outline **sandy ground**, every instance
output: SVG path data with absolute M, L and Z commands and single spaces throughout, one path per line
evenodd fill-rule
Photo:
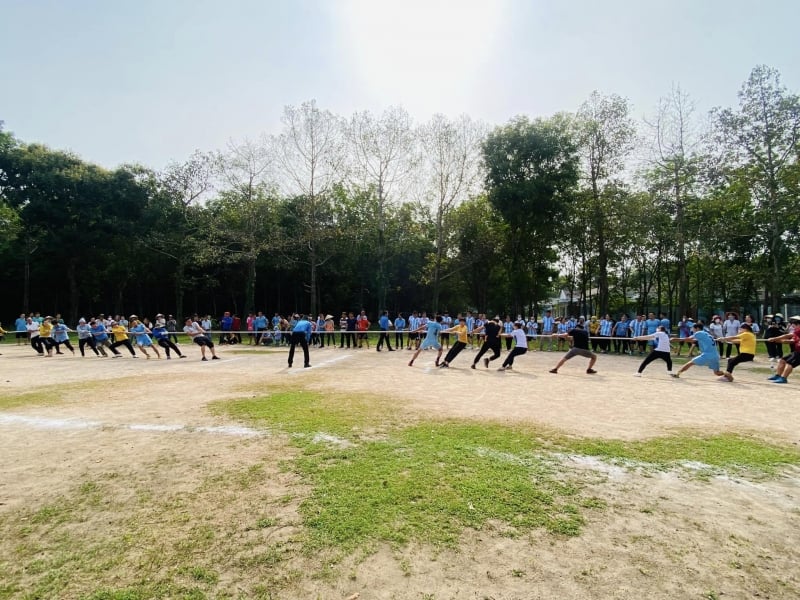
M 276 437 L 254 433 L 205 410 L 209 401 L 241 395 L 243 388 L 295 385 L 314 389 L 377 393 L 393 398 L 405 410 L 423 415 L 534 423 L 574 435 L 631 439 L 657 436 L 679 429 L 746 432 L 783 443 L 800 444 L 800 399 L 795 380 L 784 386 L 767 383 L 764 362 L 739 366 L 734 383 L 719 383 L 708 369 L 695 367 L 678 380 L 669 377 L 662 362 L 652 363 L 641 379 L 633 378 L 639 358 L 600 355 L 595 376 L 585 374 L 586 360 L 577 356 L 554 375 L 548 373 L 562 353 L 532 352 L 518 359 L 511 372 L 469 368 L 474 352 L 466 349 L 447 370 L 433 368 L 434 353 L 423 353 L 412 368 L 406 366 L 412 352 L 334 349 L 312 350 L 312 369 L 287 369 L 285 351 L 237 347 L 220 349 L 221 361 L 200 362 L 198 347 L 188 347 L 185 360 L 106 359 L 65 356 L 38 359 L 29 348 L 3 345 L 0 360 L 0 394 L 62 389 L 66 401 L 50 405 L 23 406 L 0 411 L 0 514 L 42 504 L 77 478 L 116 469 L 128 472 L 169 455 L 174 482 L 190 480 L 199 463 L 208 468 L 229 467 L 270 457 L 276 487 L 289 489 L 294 483 L 276 467 L 290 453 Z M 576 538 L 561 539 L 542 532 L 514 540 L 492 530 L 466 532 L 459 553 L 412 547 L 401 552 L 385 548 L 342 568 L 342 575 L 329 582 L 306 577 L 282 597 L 361 598 L 695 598 L 800 598 L 800 474 L 794 469 L 775 479 L 757 482 L 725 478 L 698 480 L 671 473 L 641 473 L 579 461 L 573 467 L 585 470 L 594 494 L 608 503 Z

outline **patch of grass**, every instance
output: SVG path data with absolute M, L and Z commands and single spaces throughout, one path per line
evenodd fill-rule
M 688 434 L 683 434 L 640 441 L 581 439 L 562 440 L 561 444 L 570 452 L 610 459 L 620 459 L 666 466 L 680 463 L 693 462 L 734 471 L 747 470 L 769 475 L 775 473 L 780 467 L 800 464 L 800 451 L 789 447 L 772 444 L 756 438 L 737 434 L 722 434 L 710 436 L 700 436 Z
M 324 394 L 302 390 L 282 390 L 264 396 L 212 403 L 209 408 L 214 414 L 224 413 L 234 418 L 279 429 L 290 434 L 300 434 L 313 436 L 317 432 L 349 439 L 378 430 L 384 430 L 394 419 L 394 411 L 385 402 L 373 397 Z
M 575 486 L 560 480 L 534 452 L 540 444 L 529 435 L 503 426 L 450 422 L 413 426 L 399 431 L 385 441 L 372 441 L 344 449 L 329 448 L 323 445 L 310 446 L 297 463 L 298 471 L 312 482 L 314 491 L 300 507 L 309 531 L 311 548 L 333 547 L 346 551 L 375 542 L 405 543 L 412 540 L 439 546 L 454 546 L 465 527 L 479 529 L 492 519 L 521 530 L 543 527 L 552 532 L 576 536 L 583 522 L 578 507 L 568 502 L 579 493 Z

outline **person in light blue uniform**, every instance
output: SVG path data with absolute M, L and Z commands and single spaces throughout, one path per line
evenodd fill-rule
M 150 337 L 151 330 L 140 321 L 137 319 L 133 319 L 130 331 L 135 334 L 136 345 L 148 360 L 150 358 L 148 348 L 152 349 L 158 358 L 159 360 L 161 356 L 157 346 L 153 345 L 152 340 Z
M 60 350 L 60 346 L 63 345 L 67 347 L 74 356 L 75 351 L 69 340 L 68 334 L 70 330 L 63 322 L 59 321 L 54 324 L 52 332 L 52 337 L 55 344 L 57 354 L 64 354 Z
M 599 336 L 606 339 L 601 339 L 599 345 L 602 353 L 609 353 L 611 346 L 611 337 L 614 323 L 609 314 L 605 314 L 603 318 L 600 321 Z
M 539 350 L 544 350 L 545 341 L 548 346 L 547 351 L 553 351 L 553 337 L 555 325 L 555 321 L 552 315 L 552 310 L 546 310 L 545 314 L 542 318 L 541 331 L 540 330 L 541 335 L 539 345 Z
M 684 372 L 693 366 L 706 366 L 713 371 L 717 377 L 721 377 L 723 373 L 720 369 L 719 356 L 715 339 L 708 332 L 704 331 L 704 324 L 699 321 L 693 325 L 693 335 L 685 341 L 691 341 L 696 343 L 700 352 L 699 355 L 684 365 L 677 373 L 673 373 L 672 376 L 677 378 Z
M 17 345 L 25 345 L 28 338 L 27 327 L 27 321 L 25 316 L 23 312 L 15 321 L 15 329 L 16 335 Z
M 443 317 L 437 314 L 434 320 L 430 320 L 426 323 L 418 328 L 417 332 L 426 331 L 426 335 L 419 347 L 415 352 L 407 366 L 412 366 L 421 351 L 430 348 L 436 349 L 438 352 L 435 362 L 435 366 L 439 367 L 439 364 L 443 349 L 439 339 L 439 335 L 443 328 L 442 323 Z
M 300 315 L 297 319 L 293 327 L 290 340 L 290 347 L 288 359 L 288 368 L 292 367 L 296 344 L 300 344 L 303 350 L 304 356 L 304 368 L 311 368 L 310 361 L 308 344 L 312 333 L 312 324 L 304 315 Z

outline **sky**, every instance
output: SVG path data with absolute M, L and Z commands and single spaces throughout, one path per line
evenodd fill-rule
M 715 106 L 737 106 L 737 94 L 753 67 L 763 63 L 779 70 L 786 88 L 800 93 L 800 42 L 795 30 L 800 19 L 800 0 L 549 0 L 230 0 L 224 1 L 194 0 L 0 0 L 0 121 L 20 139 L 74 152 L 86 160 L 111 168 L 124 163 L 138 163 L 158 169 L 189 157 L 195 151 L 222 150 L 229 142 L 280 132 L 283 107 L 315 99 L 318 106 L 345 117 L 363 109 L 378 114 L 389 106 L 402 105 L 418 123 L 438 113 L 454 117 L 464 113 L 495 126 L 521 114 L 536 117 L 577 110 L 594 90 L 629 98 L 636 119 L 652 115 L 660 97 L 679 84 L 703 114 Z

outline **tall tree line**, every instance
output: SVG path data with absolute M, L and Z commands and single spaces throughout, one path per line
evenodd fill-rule
M 105 312 L 171 312 L 175 314 L 263 311 L 434 310 L 528 313 L 540 311 L 552 296 L 565 289 L 577 310 L 606 312 L 653 309 L 678 314 L 719 307 L 779 306 L 782 297 L 798 287 L 800 99 L 784 87 L 776 70 L 758 65 L 742 85 L 738 106 L 715 108 L 703 119 L 684 90 L 673 86 L 643 122 L 637 122 L 625 97 L 594 92 L 576 112 L 535 119 L 519 115 L 492 129 L 466 116 L 451 118 L 439 115 L 417 125 L 400 106 L 376 115 L 363 111 L 345 119 L 310 102 L 285 109 L 281 131 L 231 143 L 223 150 L 197 153 L 158 172 L 137 164 L 105 170 L 70 153 L 19 140 L 0 126 L 0 307 L 5 321 L 23 311 L 61 312 L 71 322 L 82 314 Z

